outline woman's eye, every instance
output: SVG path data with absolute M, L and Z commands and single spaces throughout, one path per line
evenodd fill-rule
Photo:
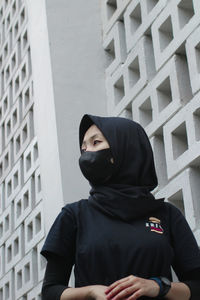
M 98 140 L 95 140 L 94 143 L 95 146 L 96 144 L 102 142 Z

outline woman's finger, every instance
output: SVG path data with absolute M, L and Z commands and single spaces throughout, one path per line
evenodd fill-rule
M 112 298 L 110 299 L 115 300 L 126 299 L 131 296 L 140 288 L 135 285 L 134 286 L 130 286 L 122 290 L 118 293 Z
M 130 278 L 130 276 L 123 278 L 117 281 L 116 281 L 109 286 L 105 292 L 107 294 L 114 288 L 118 285 L 129 280 Z
M 107 299 L 111 299 L 116 295 L 120 293 L 121 291 L 126 289 L 130 287 L 131 285 L 132 287 L 132 283 L 131 282 L 127 280 L 127 281 L 124 282 L 119 284 L 114 288 L 107 294 Z
M 143 294 L 141 290 L 140 289 L 138 290 L 132 295 L 125 300 L 135 300 L 141 297 L 142 295 L 143 297 Z

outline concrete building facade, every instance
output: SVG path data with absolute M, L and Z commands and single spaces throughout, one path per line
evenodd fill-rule
M 74 1 L 56 0 L 0 0 L 0 300 L 39 300 L 46 262 L 40 255 L 40 251 L 51 224 L 64 204 L 88 197 L 89 186 L 78 168 L 79 149 L 78 140 L 78 128 L 81 117 L 85 113 L 126 117 L 138 121 L 145 129 L 153 146 L 159 185 L 154 191 L 155 197 L 164 197 L 181 209 L 200 244 L 200 96 L 200 4 L 198 0 L 81 0 Z

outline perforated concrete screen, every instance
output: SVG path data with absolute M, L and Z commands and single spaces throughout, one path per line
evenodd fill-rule
M 83 39 L 89 41 L 87 54 L 79 36 L 79 43 L 73 50 L 79 49 L 80 58 L 70 57 L 70 61 L 78 60 L 76 67 L 71 69 L 66 78 L 70 100 L 63 91 L 65 108 L 76 111 L 77 115 L 85 113 L 102 114 L 103 110 L 99 113 L 104 90 L 107 94 L 107 114 L 129 118 L 139 122 L 145 128 L 153 147 L 159 184 L 154 193 L 156 197 L 163 197 L 180 208 L 185 215 L 200 245 L 200 55 L 200 0 L 91 0 L 97 4 L 90 13 L 91 2 L 73 1 L 73 12 L 68 10 L 68 18 L 72 13 L 79 18 L 77 11 L 82 12 L 80 5 L 84 5 L 88 15 L 87 22 L 98 10 L 103 36 L 99 30 L 91 31 L 96 26 L 88 26 Z M 55 2 L 40 0 L 0 0 L 0 300 L 41 300 L 41 288 L 46 261 L 39 254 L 49 228 L 61 207 L 70 200 L 66 196 L 70 187 L 66 179 L 68 175 L 63 170 L 68 168 L 63 152 L 64 142 L 62 138 L 67 130 L 76 131 L 70 122 L 67 128 L 60 122 L 65 119 L 60 98 L 63 87 L 60 80 L 69 69 L 68 64 L 60 73 L 59 64 L 65 65 L 60 58 L 62 52 L 57 52 L 56 43 L 60 43 L 67 54 L 71 44 L 77 42 L 74 33 L 71 41 L 64 41 L 63 37 L 77 27 L 72 25 L 67 33 L 65 23 L 60 28 L 61 36 L 52 32 L 61 18 L 58 12 L 56 24 L 51 10 L 54 4 L 53 14 L 57 13 Z M 91 58 L 94 82 L 86 81 L 88 74 L 83 73 L 86 61 Z M 103 48 L 107 64 L 105 74 L 99 75 L 106 64 L 95 64 L 95 60 L 101 60 L 100 52 Z M 80 97 L 72 98 L 72 89 L 80 90 Z M 60 1 L 62 13 L 66 9 L 68 1 Z M 99 35 L 100 44 L 94 42 L 94 34 Z M 101 86 L 99 79 L 105 77 L 105 88 Z M 90 105 L 82 109 L 92 93 Z M 60 152 L 54 147 L 57 138 Z M 55 94 L 54 103 L 52 100 L 51 87 Z M 76 155 L 72 149 L 71 157 Z M 63 22 L 68 19 L 64 15 Z M 79 179 L 76 175 L 77 187 Z M 75 23 L 80 24 L 78 18 Z M 44 40 L 51 40 L 45 44 Z M 54 112 L 58 113 L 54 119 Z M 86 86 L 83 91 L 83 82 Z M 55 163 L 56 158 L 60 163 Z M 46 25 L 46 14 L 48 21 Z
M 43 277 L 45 264 L 39 254 L 44 233 L 43 207 L 40 168 L 40 162 L 37 138 L 34 128 L 34 90 L 32 76 L 32 68 L 28 28 L 28 15 L 25 1 L 19 0 L 4 0 L 0 2 L 0 300 L 28 299 L 33 300 L 40 299 L 41 281 Z
M 127 117 L 140 123 L 145 129 L 151 141 L 154 151 L 157 172 L 159 179 L 159 185 L 154 192 L 157 197 L 163 197 L 180 208 L 185 215 L 200 245 L 200 115 L 200 2 L 196 0 L 136 0 L 132 1 L 120 0 L 103 0 L 102 5 L 103 27 L 103 46 L 110 60 L 109 64 L 106 70 L 106 82 L 108 109 L 109 115 Z

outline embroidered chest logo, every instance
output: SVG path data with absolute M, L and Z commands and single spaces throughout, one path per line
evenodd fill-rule
M 154 217 L 150 217 L 149 220 L 149 222 L 146 222 L 146 227 L 149 227 L 151 231 L 161 234 L 165 233 L 164 232 L 164 231 L 161 225 L 161 221 L 158 219 Z

